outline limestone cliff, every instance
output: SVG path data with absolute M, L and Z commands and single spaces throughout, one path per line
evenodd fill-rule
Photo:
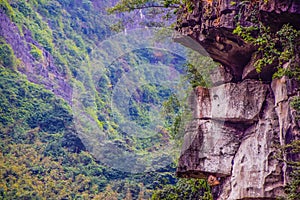
M 215 199 L 273 199 L 284 195 L 284 187 L 289 180 L 288 174 L 289 170 L 285 163 L 276 158 L 279 145 L 283 146 L 299 138 L 299 123 L 295 118 L 295 111 L 291 108 L 290 103 L 292 98 L 299 95 L 299 85 L 295 79 L 284 76 L 277 79 L 272 79 L 273 74 L 277 69 L 273 64 L 263 68 L 261 73 L 257 73 L 254 64 L 257 59 L 254 55 L 258 47 L 244 41 L 241 37 L 232 33 L 238 24 L 244 27 L 256 26 L 260 23 L 270 26 L 271 30 L 277 30 L 284 24 L 288 23 L 299 30 L 300 8 L 300 2 L 291 0 L 279 1 L 241 1 L 223 0 L 201 1 L 197 0 L 193 2 L 192 13 L 186 8 L 179 11 L 179 22 L 176 29 L 183 35 L 174 39 L 190 48 L 194 46 L 185 37 L 190 37 L 197 43 L 203 46 L 212 58 L 223 66 L 229 74 L 221 73 L 225 77 L 232 77 L 223 83 L 218 82 L 211 88 L 196 87 L 194 93 L 189 100 L 194 111 L 193 115 L 194 119 L 186 129 L 183 147 L 177 171 L 177 175 L 181 177 L 207 177 L 211 175 L 218 177 L 221 184 L 213 189 Z M 285 161 L 289 155 L 283 155 Z

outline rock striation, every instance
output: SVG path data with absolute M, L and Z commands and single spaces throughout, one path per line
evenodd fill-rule
M 277 159 L 278 151 L 278 146 L 283 146 L 300 137 L 299 122 L 295 117 L 295 112 L 290 105 L 291 100 L 300 94 L 299 83 L 295 80 L 285 76 L 279 79 L 272 79 L 272 75 L 276 70 L 273 65 L 262 70 L 261 74 L 257 73 L 254 66 L 255 58 L 254 54 L 256 47 L 244 41 L 232 32 L 238 24 L 248 27 L 257 25 L 250 19 L 257 15 L 263 24 L 271 24 L 271 28 L 276 30 L 288 22 L 299 29 L 300 1 L 249 1 L 243 4 L 239 1 L 223 0 L 213 0 L 211 1 L 193 1 L 194 6 L 191 13 L 184 9 L 179 11 L 179 21 L 177 29 L 181 34 L 173 39 L 178 42 L 193 49 L 192 43 L 185 38 L 189 37 L 193 39 L 197 45 L 201 45 L 213 59 L 221 64 L 222 81 L 214 81 L 215 85 L 210 88 L 196 87 L 189 100 L 193 111 L 193 119 L 186 128 L 183 146 L 177 169 L 177 176 L 182 177 L 202 178 L 212 176 L 218 177 L 221 184 L 213 189 L 215 199 L 225 200 L 246 199 L 275 199 L 284 195 L 284 187 L 289 180 L 288 174 L 289 170 L 285 162 L 281 161 L 287 159 L 290 155 L 283 155 L 282 159 Z M 292 158 L 299 159 L 299 155 Z

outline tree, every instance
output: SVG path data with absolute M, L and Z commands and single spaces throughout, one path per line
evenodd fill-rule
M 152 197 L 152 200 L 174 200 L 191 199 L 212 200 L 212 196 L 210 187 L 204 179 L 181 179 L 174 185 L 164 186 L 162 190 L 159 190 L 155 191 Z
M 127 23 L 137 22 L 136 17 L 141 15 L 138 12 L 142 13 L 147 16 L 148 15 L 150 16 L 145 18 L 147 19 L 141 22 L 148 27 L 169 27 L 173 22 L 176 18 L 176 14 L 179 9 L 184 7 L 191 8 L 193 4 L 188 0 L 144 0 L 120 0 L 115 6 L 107 10 L 109 14 L 116 13 L 123 13 L 136 11 L 136 13 L 130 16 L 123 17 L 122 22 L 123 26 Z M 119 22 L 118 27 L 122 27 Z
M 139 9 L 155 8 L 159 8 L 163 9 L 167 8 L 174 9 L 178 9 L 181 5 L 182 3 L 178 0 L 164 0 L 160 1 L 156 0 L 129 0 L 131 1 L 125 0 L 121 0 L 113 7 L 108 9 L 108 12 L 111 13 L 132 12 L 131 11 Z
M 114 191 L 113 190 L 111 186 L 112 185 L 108 185 L 106 188 L 106 190 L 102 193 L 99 194 L 94 197 L 94 199 L 105 200 L 117 200 L 118 198 L 118 194 Z

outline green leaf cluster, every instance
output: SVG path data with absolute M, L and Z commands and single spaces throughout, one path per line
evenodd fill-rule
M 279 70 L 273 75 L 273 79 L 274 78 L 282 77 L 284 75 L 291 75 L 291 70 L 300 69 L 296 61 L 298 59 L 296 54 L 296 50 L 300 43 L 299 42 L 300 32 L 296 30 L 292 26 L 288 24 L 284 24 L 277 32 L 271 31 L 270 27 L 260 24 L 259 28 L 253 27 L 243 27 L 238 24 L 233 33 L 238 35 L 247 42 L 252 44 L 257 47 L 257 51 L 255 52 L 255 56 L 257 59 L 254 65 L 258 73 L 260 73 L 264 67 L 271 66 L 275 67 Z M 289 62 L 290 64 L 287 68 L 283 68 L 283 64 Z
M 36 45 L 31 44 L 31 49 L 30 54 L 33 56 L 36 61 L 44 60 L 43 59 L 43 51 L 36 46 Z
M 15 58 L 14 52 L 12 48 L 9 44 L 6 43 L 5 39 L 1 38 L 0 39 L 0 64 L 8 68 L 12 69 L 16 69 L 17 61 L 16 56 Z
M 188 200 L 198 199 L 205 200 L 213 200 L 212 196 L 210 192 L 210 187 L 205 180 L 199 179 L 181 179 L 176 183 L 178 184 L 170 186 L 166 186 L 161 190 L 159 190 L 154 193 L 152 197 L 152 200 L 183 200 L 181 199 Z

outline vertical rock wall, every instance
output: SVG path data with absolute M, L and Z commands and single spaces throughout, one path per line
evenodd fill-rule
M 247 26 L 256 26 L 250 20 L 252 13 L 251 8 L 255 6 L 259 12 L 263 23 L 269 23 L 273 26 L 279 26 L 291 20 L 293 15 L 297 22 L 300 15 L 300 3 L 296 1 L 273 1 L 245 4 L 242 8 L 238 1 L 214 0 L 215 1 L 194 1 L 194 8 L 192 13 L 182 10 L 179 18 L 181 22 L 176 29 L 183 35 L 174 39 L 186 46 L 193 48 L 190 43 L 185 43 L 185 37 L 189 37 L 204 47 L 213 59 L 221 63 L 229 74 L 223 73 L 223 81 L 227 77 L 233 77 L 226 83 L 216 85 L 210 89 L 199 87 L 195 88 L 194 92 L 191 96 L 190 103 L 193 109 L 194 120 L 187 126 L 181 155 L 178 163 L 177 176 L 186 177 L 202 178 L 211 175 L 218 177 L 222 184 L 214 188 L 216 199 L 232 200 L 239 199 L 274 199 L 284 195 L 284 187 L 288 180 L 288 169 L 286 165 L 281 159 L 286 160 L 288 155 L 284 155 L 278 160 L 278 146 L 286 145 L 295 139 L 299 138 L 299 123 L 295 118 L 295 111 L 291 108 L 290 103 L 294 96 L 299 96 L 299 87 L 296 81 L 285 77 L 278 79 L 272 80 L 272 75 L 276 69 L 271 66 L 265 69 L 258 75 L 253 64 L 255 60 L 253 54 L 255 47 L 248 44 L 232 33 L 237 23 Z M 292 21 L 296 28 L 300 25 Z M 276 18 L 276 24 L 271 23 Z
M 293 116 L 293 110 L 290 106 L 290 102 L 293 96 L 299 95 L 297 84 L 291 80 L 285 77 L 274 80 L 270 83 L 265 83 L 255 80 L 245 80 L 239 83 L 228 83 L 208 89 L 200 87 L 195 88 L 195 92 L 191 99 L 191 105 L 194 111 L 194 120 L 187 126 L 182 150 L 177 171 L 177 176 L 184 177 L 202 178 L 211 175 L 218 176 L 223 184 L 217 192 L 220 199 L 230 199 L 261 198 L 272 199 L 280 196 L 284 196 L 284 189 L 287 179 L 287 167 L 285 163 L 277 159 L 278 153 L 278 145 L 284 145 L 299 135 L 299 128 Z

